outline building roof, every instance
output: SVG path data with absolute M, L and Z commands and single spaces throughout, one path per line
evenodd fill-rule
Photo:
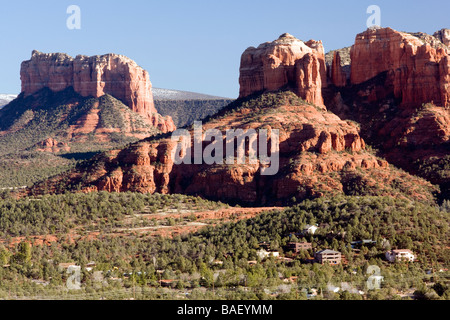
M 308 242 L 290 242 L 287 244 L 298 244 L 302 245 L 306 244 L 310 245 L 312 243 Z
M 325 250 L 318 251 L 317 254 L 323 254 L 321 253 L 330 254 L 340 254 L 340 252 L 329 249 L 323 249 Z
M 59 263 L 58 266 L 62 268 L 69 268 L 71 266 L 77 266 L 77 264 L 73 262 L 74 263 Z
M 376 241 L 371 239 L 363 239 L 365 240 L 353 241 L 352 240 L 351 244 L 371 244 L 376 243 Z
M 391 251 L 394 253 L 409 253 L 413 254 L 413 252 L 409 249 L 395 249 Z
M 290 262 L 294 261 L 294 259 L 286 257 L 281 257 L 278 259 L 285 261 L 286 262 Z

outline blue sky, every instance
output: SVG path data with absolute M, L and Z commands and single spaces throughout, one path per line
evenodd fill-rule
M 355 0 L 345 1 L 232 0 L 222 1 L 209 0 L 183 1 L 167 0 L 163 1 L 135 0 L 120 1 L 112 0 L 42 0 L 36 1 L 12 0 L 1 0 L 0 23 L 0 93 L 20 93 L 20 63 L 30 58 L 32 50 L 36 49 L 43 52 L 63 52 L 73 56 L 80 54 L 88 55 L 116 53 L 128 56 L 149 72 L 154 87 L 191 91 L 233 98 L 237 97 L 239 89 L 238 81 L 240 56 L 247 47 L 274 40 L 282 33 L 288 32 L 305 41 L 311 39 L 322 40 L 326 51 L 352 45 L 356 34 L 366 30 L 367 6 L 374 4 L 381 8 L 381 23 L 384 28 L 388 26 L 400 31 L 419 31 L 431 33 L 445 27 L 450 29 L 450 0 L 404 1 Z M 66 26 L 66 21 L 69 16 L 66 12 L 68 5 L 78 5 L 81 10 L 81 30 L 69 30 Z

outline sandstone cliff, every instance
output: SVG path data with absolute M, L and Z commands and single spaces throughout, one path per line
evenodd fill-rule
M 362 124 L 362 136 L 370 143 L 380 149 L 382 155 L 390 162 L 414 174 L 418 174 L 441 186 L 445 194 L 450 179 L 444 169 L 448 161 L 450 134 L 449 126 L 450 112 L 450 50 L 446 43 L 448 29 L 443 29 L 432 36 L 421 32 L 411 33 L 399 32 L 389 28 L 369 29 L 357 35 L 355 42 L 351 49 L 350 78 L 345 84 L 340 61 L 340 52 L 334 52 L 332 69 L 329 73 L 329 81 L 336 86 L 325 89 L 325 101 L 328 108 L 344 119 L 352 119 Z M 427 164 L 426 171 L 423 164 Z
M 351 83 L 355 85 L 360 84 L 375 77 L 380 74 L 386 72 L 388 76 L 388 81 L 391 85 L 395 98 L 400 99 L 402 106 L 419 106 L 423 103 L 431 102 L 440 106 L 450 106 L 450 84 L 449 80 L 450 70 L 449 66 L 450 60 L 448 49 L 439 47 L 410 34 L 396 31 L 390 28 L 382 29 L 370 29 L 357 35 L 355 42 L 351 50 Z
M 169 131 L 174 128 L 160 127 L 167 122 L 162 116 L 153 112 L 150 119 L 134 112 L 119 100 L 107 94 L 98 98 L 84 97 L 74 91 L 72 86 L 68 88 L 57 92 L 44 88 L 26 98 L 23 93 L 0 111 L 0 155 L 9 153 L 35 150 L 39 151 L 56 153 L 63 152 L 88 152 L 112 148 L 129 143 L 157 134 Z
M 351 47 L 347 47 L 342 49 L 337 50 L 327 53 L 326 57 L 327 61 L 327 73 L 329 80 L 329 82 L 338 87 L 343 87 L 347 85 L 349 81 L 350 77 L 351 65 L 350 53 Z
M 168 137 L 156 139 L 148 138 L 121 150 L 115 150 L 101 154 L 84 167 L 54 178 L 29 190 L 30 193 L 62 192 L 71 186 L 78 185 L 81 191 L 88 192 L 102 190 L 113 192 L 134 191 L 146 193 L 175 193 L 194 194 L 217 200 L 256 205 L 292 203 L 293 199 L 299 200 L 327 195 L 350 194 L 391 195 L 395 197 L 410 197 L 415 199 L 430 200 L 432 188 L 428 182 L 393 169 L 385 160 L 378 158 L 365 150 L 365 141 L 360 137 L 358 128 L 353 122 L 340 120 L 336 115 L 311 105 L 305 104 L 292 93 L 285 92 L 276 94 L 266 94 L 249 101 L 239 101 L 203 125 L 203 130 L 216 129 L 223 133 L 227 129 L 265 129 L 270 132 L 275 129 L 279 129 L 279 172 L 272 176 L 261 175 L 261 170 L 265 165 L 260 162 L 240 164 L 175 164 L 172 152 L 177 144 Z M 203 142 L 202 153 L 211 144 Z
M 257 205 L 284 204 L 300 199 L 339 194 L 364 195 L 382 195 L 422 200 L 432 200 L 437 189 L 428 182 L 390 166 L 388 162 L 366 148 L 365 139 L 381 149 L 381 153 L 394 163 L 412 172 L 411 164 L 436 156 L 438 160 L 448 155 L 449 58 L 447 46 L 438 38 L 423 34 L 410 34 L 386 29 L 370 29 L 356 36 L 355 45 L 350 49 L 337 50 L 326 63 L 333 69 L 327 73 L 322 43 L 312 40 L 305 43 L 286 33 L 277 40 L 249 48 L 242 54 L 240 70 L 240 99 L 227 107 L 205 124 L 203 129 L 216 129 L 222 132 L 228 128 L 280 130 L 279 171 L 273 176 L 263 176 L 260 171 L 266 166 L 260 162 L 241 164 L 175 164 L 172 152 L 177 144 L 168 137 L 148 138 L 121 150 L 114 150 L 95 157 L 90 164 L 32 188 L 28 193 L 62 192 L 69 186 L 79 186 L 81 191 L 87 192 L 99 190 L 197 194 L 211 199 Z M 202 152 L 210 147 L 210 143 L 202 143 Z M 359 121 L 361 127 L 354 122 L 342 120 L 338 117 Z M 338 115 L 328 112 L 324 104 L 324 96 L 327 107 Z M 287 89 L 293 92 L 272 93 Z M 425 133 L 431 138 L 424 138 Z
M 321 42 L 312 40 L 305 43 L 286 33 L 282 35 L 275 41 L 262 44 L 256 48 L 250 47 L 242 54 L 240 68 L 240 98 L 245 97 L 257 92 L 268 91 L 275 91 L 287 87 L 291 88 L 299 96 L 309 102 L 323 107 L 322 91 L 322 87 L 326 85 L 326 74 L 324 50 Z
M 112 54 L 91 57 L 80 55 L 74 58 L 62 53 L 45 54 L 34 50 L 31 59 L 22 63 L 21 70 L 22 92 L 27 96 L 37 92 L 41 89 L 47 87 L 53 91 L 58 92 L 70 87 L 74 88 L 75 92 L 84 97 L 92 96 L 96 98 L 109 94 L 120 100 L 132 110 L 149 119 L 150 123 L 164 131 L 172 131 L 175 127 L 170 116 L 162 123 L 157 123 L 156 111 L 154 104 L 149 77 L 148 73 L 132 60 L 122 55 Z
M 438 39 L 444 44 L 449 47 L 450 47 L 450 29 L 442 29 L 438 31 L 433 35 L 433 36 Z

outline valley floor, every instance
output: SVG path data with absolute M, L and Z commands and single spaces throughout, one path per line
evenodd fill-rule
M 101 192 L 86 194 L 69 194 L 34 197 L 15 200 L 5 195 L 0 202 L 0 299 L 76 300 L 121 299 L 167 300 L 262 299 L 352 299 L 448 299 L 450 291 L 448 227 L 450 206 L 446 203 L 440 207 L 386 197 L 340 197 L 329 199 L 306 200 L 292 207 L 242 208 L 182 195 L 173 195 Z M 417 256 L 414 262 L 388 262 L 383 254 L 390 248 L 408 248 Z M 342 262 L 337 265 L 319 264 L 314 253 L 324 249 L 331 249 L 342 253 Z M 296 252 L 289 249 L 289 242 L 311 243 L 311 249 Z M 308 224 L 319 226 L 314 234 L 302 232 Z M 373 239 L 373 245 L 357 245 L 360 239 Z M 368 270 L 380 270 L 378 274 Z

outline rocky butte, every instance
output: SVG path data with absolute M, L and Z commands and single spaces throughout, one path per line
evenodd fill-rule
M 284 88 L 288 88 L 305 100 L 318 106 L 323 106 L 322 91 L 322 87 L 327 85 L 324 49 L 321 41 L 310 40 L 306 43 L 285 32 L 276 41 L 264 43 L 256 47 L 250 47 L 242 54 L 240 66 L 240 75 L 239 79 L 240 87 L 240 98 L 248 96 L 254 93 L 258 93 L 266 91 L 274 91 Z
M 441 186 L 442 193 L 449 192 L 450 174 L 444 168 L 449 161 L 450 125 L 450 50 L 448 46 L 450 37 L 450 29 L 442 29 L 432 36 L 421 32 L 411 33 L 401 32 L 388 28 L 371 28 L 357 35 L 354 44 L 350 49 L 350 59 L 344 57 L 342 50 L 334 52 L 329 81 L 332 85 L 328 88 L 325 100 L 328 108 L 342 118 L 355 120 L 361 124 L 363 129 L 362 134 L 366 141 L 380 149 L 384 157 L 390 162 L 412 173 L 420 175 Z
M 404 59 L 403 55 L 387 55 L 388 62 L 383 62 L 385 42 L 376 42 L 380 47 L 374 58 L 356 54 L 366 46 L 372 45 L 371 40 L 354 47 L 349 63 L 350 49 L 338 51 L 339 56 L 328 64 L 345 68 L 334 75 L 343 87 L 328 85 L 333 81 L 328 79 L 322 43 L 312 40 L 305 43 L 288 34 L 283 34 L 279 39 L 261 45 L 257 48 L 250 47 L 242 54 L 240 69 L 240 98 L 203 123 L 203 130 L 216 129 L 223 134 L 227 129 L 260 130 L 279 130 L 279 172 L 272 176 L 261 176 L 262 163 L 230 164 L 196 164 L 191 163 L 175 164 L 172 152 L 178 144 L 167 136 L 142 140 L 124 149 L 108 151 L 97 156 L 86 166 L 53 178 L 28 190 L 32 194 L 51 192 L 64 192 L 70 184 L 80 186 L 80 190 L 86 192 L 104 190 L 114 192 L 133 191 L 147 193 L 179 193 L 199 195 L 212 199 L 253 205 L 288 204 L 302 199 L 341 194 L 356 195 L 381 195 L 421 200 L 431 200 L 436 189 L 427 181 L 390 166 L 387 161 L 377 156 L 369 148 L 359 132 L 371 127 L 365 123 L 361 127 L 355 121 L 343 120 L 324 106 L 324 94 L 342 94 L 341 103 L 351 103 L 346 109 L 367 105 L 358 101 L 372 95 L 378 100 L 383 92 L 394 91 L 392 82 L 382 82 L 372 91 L 364 83 L 356 85 L 349 81 L 365 81 L 362 75 L 354 76 L 355 71 L 365 73 L 361 59 L 377 68 L 372 77 L 390 72 L 391 65 L 402 66 L 395 59 Z M 423 44 L 425 48 L 411 46 L 411 60 L 436 75 L 444 65 L 445 51 Z M 414 77 L 399 78 L 399 92 L 408 92 L 403 87 L 412 81 L 413 86 L 432 81 L 432 77 L 414 80 Z M 426 51 L 433 63 L 414 61 L 420 57 L 427 57 Z M 415 70 L 408 67 L 402 74 L 415 74 Z M 400 36 L 392 46 L 402 48 Z M 415 44 L 419 46 L 421 40 L 411 35 Z M 423 91 L 423 98 L 427 99 L 433 94 Z M 203 150 L 211 146 L 209 142 L 202 144 Z M 382 35 L 384 31 L 373 31 L 369 32 Z M 362 67 L 350 70 L 354 64 Z M 440 77 L 431 83 L 440 83 Z M 371 113 L 362 109 L 365 116 Z M 216 140 L 225 143 L 220 137 Z M 434 90 L 433 97 L 439 92 Z
M 34 50 L 31 59 L 22 63 L 21 70 L 22 92 L 27 96 L 47 87 L 56 93 L 72 86 L 74 91 L 84 97 L 91 97 L 99 98 L 107 93 L 120 100 L 133 111 L 142 115 L 154 126 L 165 132 L 172 131 L 176 128 L 170 116 L 161 121 L 161 117 L 156 116 L 158 110 L 155 109 L 148 72 L 140 67 L 132 60 L 122 55 L 112 54 L 90 56 L 79 55 L 74 58 L 62 53 L 53 53 L 47 54 Z
M 376 195 L 389 195 L 395 197 L 409 197 L 426 201 L 432 199 L 432 185 L 424 180 L 392 168 L 387 161 L 377 157 L 365 149 L 365 143 L 358 133 L 359 129 L 355 123 L 341 120 L 335 115 L 313 105 L 307 104 L 289 91 L 276 94 L 266 93 L 246 102 L 236 102 L 233 109 L 224 110 L 202 126 L 204 130 L 216 129 L 224 133 L 227 128 L 255 129 L 279 130 L 279 156 L 280 164 L 278 173 L 272 176 L 261 175 L 262 164 L 258 162 L 254 164 L 192 164 L 175 164 L 172 154 L 178 143 L 166 137 L 156 139 L 148 138 L 135 143 L 124 149 L 108 151 L 97 156 L 86 166 L 53 178 L 28 190 L 29 194 L 55 193 L 64 192 L 72 186 L 80 186 L 82 192 L 105 191 L 113 192 L 176 193 L 199 195 L 211 199 L 252 205 L 285 204 L 302 199 L 341 194 L 350 194 L 355 186 L 361 194 Z M 202 150 L 208 147 L 206 142 Z
M 450 46 L 450 29 L 442 29 L 434 33 L 434 37 L 439 39 L 441 42 L 447 46 Z
M 440 46 L 423 40 L 411 34 L 396 31 L 390 28 L 381 29 L 370 29 L 357 35 L 355 42 L 351 50 L 351 74 L 350 78 L 351 84 L 360 84 L 384 72 L 388 74 L 388 81 L 392 83 L 391 87 L 396 98 L 401 99 L 401 106 L 417 106 L 423 103 L 432 102 L 438 106 L 450 107 L 450 60 L 448 48 L 444 46 Z

